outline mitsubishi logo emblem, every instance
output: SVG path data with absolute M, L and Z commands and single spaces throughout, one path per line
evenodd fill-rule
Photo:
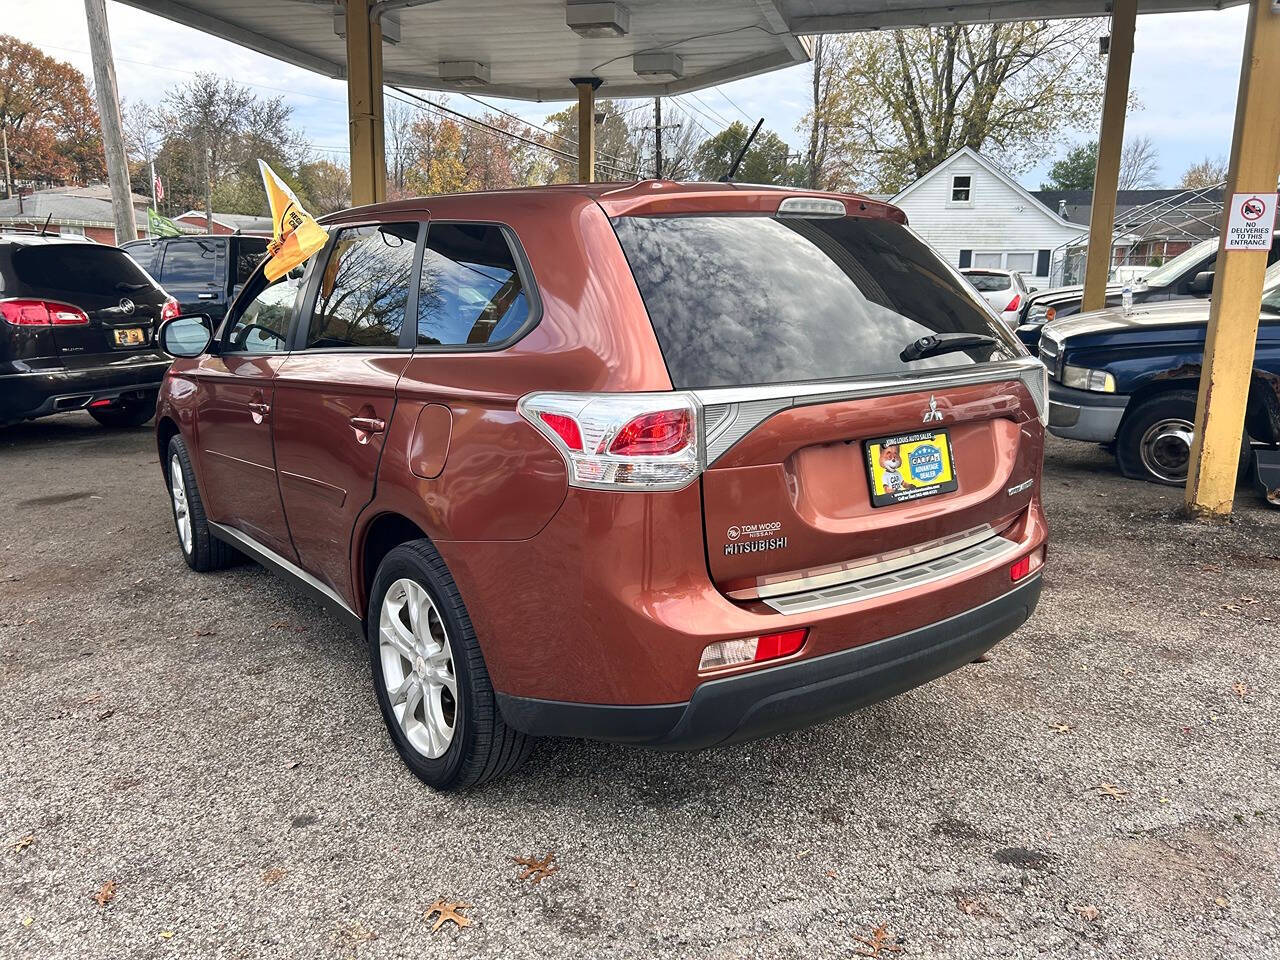
M 938 409 L 938 405 L 935 397 L 931 395 L 928 409 L 923 412 L 922 423 L 941 422 L 944 417 L 943 412 Z

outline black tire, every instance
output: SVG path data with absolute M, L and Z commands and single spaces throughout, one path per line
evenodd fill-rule
M 379 706 L 393 743 L 409 770 L 427 785 L 438 790 L 463 790 L 499 778 L 515 770 L 529 755 L 532 739 L 508 726 L 501 716 L 483 657 L 469 616 L 446 564 L 429 541 L 424 539 L 403 544 L 390 551 L 380 564 L 372 584 L 367 622 L 367 638 L 372 676 Z M 385 677 L 380 635 L 381 614 L 389 589 L 401 579 L 412 580 L 425 589 L 445 627 L 452 654 L 452 666 L 457 695 L 453 705 L 453 733 L 447 747 L 437 759 L 418 749 L 404 732 L 392 706 Z
M 1191 390 L 1171 390 L 1145 399 L 1126 414 L 1117 436 L 1114 453 L 1121 471 L 1128 477 L 1171 486 L 1184 487 L 1186 483 L 1186 471 L 1190 463 L 1188 447 L 1183 463 L 1184 440 L 1173 438 L 1156 444 L 1156 450 L 1149 449 L 1145 459 L 1143 453 L 1144 437 L 1159 424 L 1171 424 L 1170 432 L 1184 432 L 1190 437 L 1194 427 L 1196 415 L 1197 393 Z M 1249 446 L 1246 439 L 1242 436 L 1239 470 L 1239 476 L 1243 477 L 1248 460 Z M 1167 468 L 1180 463 L 1182 471 L 1171 471 Z
M 196 482 L 194 468 L 188 451 L 181 436 L 176 434 L 170 441 L 163 469 L 180 549 L 189 567 L 196 572 L 207 572 L 225 568 L 233 564 L 237 556 L 234 548 L 212 536 Z M 176 468 L 181 470 L 191 534 L 189 548 L 183 537 L 176 498 L 173 492 L 172 471 Z
M 148 400 L 140 400 L 134 399 L 126 400 L 112 406 L 97 408 L 91 408 L 87 411 L 100 425 L 111 428 L 135 428 L 141 426 L 151 420 L 155 413 L 155 402 L 153 397 Z

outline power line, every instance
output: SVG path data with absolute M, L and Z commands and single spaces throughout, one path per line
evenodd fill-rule
M 727 127 L 732 123 L 726 119 L 722 115 L 708 104 L 702 98 L 698 97 L 696 93 L 690 92 L 687 95 L 695 100 Z
M 722 87 L 717 85 L 713 88 L 716 92 L 739 112 L 749 123 L 755 120 L 748 114 L 733 100 L 725 93 Z

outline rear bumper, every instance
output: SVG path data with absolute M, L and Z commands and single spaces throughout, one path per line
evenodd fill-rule
M 1002 596 L 952 617 L 894 636 L 838 652 L 702 683 L 685 703 L 634 706 L 619 706 L 534 699 L 498 694 L 499 706 L 506 721 L 517 729 L 537 736 L 566 736 L 641 744 L 669 750 L 691 750 L 749 740 L 821 722 L 889 698 L 941 676 L 975 659 L 1026 621 L 1036 607 L 1043 583 L 1038 573 Z
M 0 422 L 10 422 L 86 407 L 92 400 L 113 398 L 139 390 L 157 390 L 171 361 L 161 354 L 146 354 L 102 366 L 32 371 L 0 372 Z
M 1058 437 L 1091 442 L 1106 443 L 1114 440 L 1128 403 L 1129 397 L 1068 388 L 1051 380 L 1049 395 L 1049 432 Z

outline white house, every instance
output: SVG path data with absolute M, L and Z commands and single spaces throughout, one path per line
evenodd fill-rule
M 1080 242 L 1088 233 L 1087 227 L 1069 222 L 1047 208 L 999 166 L 966 146 L 891 199 L 907 214 L 911 227 L 953 265 L 1008 269 L 1022 273 L 1030 285 L 1041 288 L 1049 287 L 1053 262 L 1061 259 L 1066 244 Z

